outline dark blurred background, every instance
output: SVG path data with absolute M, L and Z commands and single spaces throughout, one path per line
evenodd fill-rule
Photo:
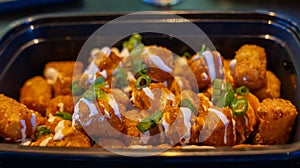
M 177 5 L 164 7 L 159 7 L 145 3 L 141 0 L 0 0 L 0 34 L 8 28 L 10 24 L 13 24 L 16 20 L 34 15 L 47 14 L 56 14 L 67 13 L 78 14 L 101 13 L 119 13 L 139 11 L 168 10 L 187 10 L 210 11 L 246 10 L 267 10 L 281 13 L 282 14 L 290 16 L 294 19 L 300 19 L 300 1 L 296 0 L 184 0 Z

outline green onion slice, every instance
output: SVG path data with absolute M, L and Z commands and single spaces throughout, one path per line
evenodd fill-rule
M 249 94 L 249 90 L 246 86 L 242 86 L 238 88 L 237 87 L 236 92 L 237 94 L 243 96 L 247 96 Z
M 231 105 L 231 108 L 234 116 L 243 116 L 246 112 L 248 109 L 248 102 L 247 98 L 243 97 L 244 98 L 235 98 Z
M 51 130 L 46 128 L 46 125 L 42 125 L 37 127 L 37 133 L 36 131 L 35 136 L 37 139 L 39 135 L 44 135 L 52 133 L 51 132 Z
M 160 121 L 163 116 L 163 114 L 161 110 L 159 110 L 152 114 L 154 115 L 151 116 L 146 118 L 139 122 L 136 126 L 139 131 L 143 133 L 154 127 L 155 125 L 159 124 Z
M 148 87 L 151 82 L 151 78 L 147 75 L 142 75 L 140 76 L 139 76 L 135 83 L 135 87 L 138 89 L 142 89 L 143 88 Z
M 180 104 L 182 108 L 183 107 L 186 107 L 189 108 L 197 117 L 198 111 L 193 105 L 189 99 L 183 99 Z
M 77 95 L 81 95 L 84 91 L 84 90 L 80 85 L 80 81 L 78 80 L 79 81 L 74 81 L 69 87 L 69 88 L 72 92 L 72 94 L 76 96 Z
M 66 112 L 57 112 L 56 115 L 57 116 L 63 119 L 68 120 L 72 120 L 72 115 L 70 113 Z

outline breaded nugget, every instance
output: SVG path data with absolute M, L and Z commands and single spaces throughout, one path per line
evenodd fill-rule
M 0 94 L 0 116 L 2 116 L 0 120 L 0 134 L 6 141 L 13 142 L 20 142 L 31 136 L 36 130 L 37 126 L 42 125 L 45 123 L 45 118 L 40 115 L 39 113 L 32 110 L 26 107 L 25 105 L 18 102 L 17 101 L 2 94 Z
M 58 62 L 50 62 L 45 65 L 44 71 L 44 75 L 48 82 L 48 83 L 53 84 L 54 95 L 56 96 L 61 95 L 66 95 L 71 94 L 71 91 L 69 87 L 72 82 L 72 78 L 74 80 L 79 79 L 82 73 L 83 68 L 83 64 L 81 62 L 77 61 L 62 61 Z
M 246 44 L 239 48 L 235 56 L 236 63 L 231 72 L 234 82 L 234 86 L 237 87 L 244 85 L 250 89 L 257 89 L 262 87 L 265 85 L 266 79 L 267 58 L 266 56 L 265 49 L 259 46 L 255 45 Z
M 296 117 L 298 113 L 295 106 L 288 100 L 280 98 L 265 98 L 261 103 L 258 109 L 259 124 L 257 129 L 254 135 L 253 142 L 254 144 L 273 145 L 280 144 L 284 144 L 288 142 L 290 138 L 290 134 L 294 125 Z
M 47 83 L 46 79 L 40 76 L 35 76 L 35 77 L 28 79 L 22 87 L 20 93 L 20 102 L 24 104 L 29 108 L 34 110 L 37 111 L 43 115 L 45 114 L 46 107 L 47 107 L 50 100 L 52 96 L 52 90 L 51 85 Z
M 267 81 L 265 85 L 261 88 L 257 90 L 253 90 L 252 93 L 258 97 L 260 101 L 261 101 L 266 98 L 279 98 L 280 96 L 280 92 L 281 82 L 277 76 L 272 72 L 271 71 L 267 71 L 266 74 Z
M 67 112 L 71 114 L 73 114 L 74 110 L 74 106 L 73 97 L 70 95 L 60 95 L 51 99 L 46 109 L 46 113 L 45 116 L 49 117 L 50 115 L 55 116 L 55 115 L 58 111 Z

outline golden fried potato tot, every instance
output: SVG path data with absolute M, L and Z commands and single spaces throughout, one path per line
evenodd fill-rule
M 72 82 L 72 78 L 74 80 L 79 79 L 83 69 L 83 65 L 81 62 L 77 61 L 61 61 L 59 62 L 50 62 L 45 65 L 44 70 L 44 75 L 48 82 L 48 83 L 53 84 L 54 96 L 71 94 L 72 91 L 68 88 Z
M 38 137 L 38 139 L 34 142 L 32 142 L 30 146 L 52 147 L 67 147 L 86 148 L 91 147 L 90 139 L 84 134 L 81 132 L 72 128 L 68 128 L 73 130 L 73 132 L 67 135 L 65 135 L 63 139 L 58 140 L 54 140 L 55 135 L 51 134 L 43 135 Z
M 288 100 L 280 98 L 265 98 L 261 103 L 258 109 L 259 124 L 257 129 L 254 135 L 253 142 L 254 144 L 273 145 L 280 144 L 284 144 L 288 142 L 290 138 L 290 134 L 292 130 L 293 126 L 295 122 L 295 119 L 298 113 L 295 106 Z
M 29 108 L 33 110 L 37 111 L 43 115 L 45 114 L 46 107 L 47 107 L 49 103 L 52 96 L 52 90 L 51 85 L 47 83 L 46 79 L 40 76 L 35 76 L 35 77 L 28 79 L 22 87 L 20 91 L 20 102 L 24 104 Z
M 36 130 L 37 126 L 42 125 L 45 123 L 45 118 L 40 115 L 39 113 L 28 108 L 23 104 L 18 102 L 17 101 L 2 94 L 0 94 L 0 116 L 2 116 L 0 120 L 0 134 L 6 141 L 13 142 L 20 142 L 31 136 Z
M 266 98 L 279 98 L 280 96 L 280 92 L 281 82 L 277 76 L 272 72 L 268 70 L 267 69 L 266 75 L 267 81 L 265 85 L 261 88 L 257 90 L 253 90 L 252 93 L 258 97 L 260 101 L 261 101 Z
M 194 74 L 197 81 L 197 82 L 199 89 L 203 89 L 210 85 L 210 80 L 208 71 L 208 68 L 205 61 L 204 57 L 200 57 L 198 54 L 195 54 L 189 61 L 189 65 L 191 69 L 191 70 Z
M 266 79 L 267 58 L 266 56 L 265 49 L 262 47 L 256 45 L 246 44 L 241 47 L 240 47 L 236 53 L 235 57 L 236 63 L 231 72 L 234 82 L 234 86 L 237 87 L 244 85 L 250 89 L 257 89 L 262 87 L 265 85 Z
M 44 115 L 48 117 L 52 116 L 56 116 L 55 115 L 58 111 L 67 112 L 71 114 L 73 114 L 74 110 L 74 106 L 73 97 L 70 95 L 60 95 L 51 99 L 46 109 L 46 114 Z

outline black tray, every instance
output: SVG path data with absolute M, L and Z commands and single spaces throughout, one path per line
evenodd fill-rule
M 235 166 L 252 167 L 256 165 L 278 167 L 299 167 L 300 155 L 300 123 L 298 117 L 291 142 L 285 145 L 278 145 L 261 148 L 251 148 L 233 149 L 229 147 L 222 147 L 214 149 L 172 149 L 156 155 L 147 157 L 127 157 L 114 154 L 103 149 L 94 148 L 88 149 L 27 147 L 10 144 L 0 144 L 0 167 L 20 165 L 33 167 L 50 166 L 62 166 L 85 167 L 93 166 L 106 167 L 151 167 L 155 166 L 168 167 L 201 166 L 212 167 L 216 166 L 229 167 Z M 123 14 L 91 14 L 89 15 L 68 15 L 38 16 L 23 20 L 7 31 L 0 40 L 0 92 L 16 99 L 19 97 L 19 90 L 23 83 L 29 78 L 36 75 L 42 75 L 43 66 L 47 61 L 75 60 L 82 46 L 89 36 L 102 25 L 109 21 Z M 190 20 L 202 29 L 209 37 L 220 52 L 227 58 L 232 58 L 236 50 L 245 43 L 254 43 L 265 47 L 268 57 L 268 68 L 278 75 L 282 82 L 282 97 L 290 99 L 300 110 L 299 78 L 300 66 L 300 28 L 294 19 L 289 19 L 276 13 L 264 11 L 223 12 L 173 11 L 169 13 L 178 15 Z M 145 38 L 145 43 L 163 45 L 161 38 L 170 38 L 167 36 L 153 38 L 149 37 Z M 154 151 L 136 149 L 119 152 L 125 152 L 145 153 Z M 171 43 L 168 48 L 181 52 L 179 48 Z M 132 22 L 147 22 L 147 19 L 133 19 Z M 161 22 L 161 20 L 151 20 L 151 22 Z

